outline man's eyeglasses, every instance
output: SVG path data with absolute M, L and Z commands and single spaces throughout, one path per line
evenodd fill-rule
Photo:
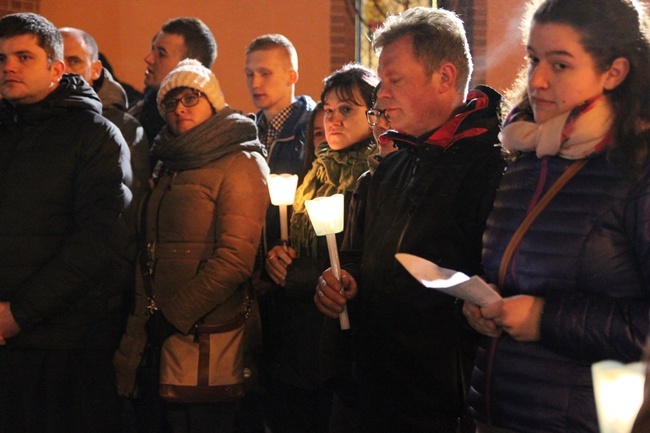
M 162 102 L 161 105 L 165 113 L 173 112 L 177 107 L 179 102 L 186 107 L 192 107 L 198 104 L 199 100 L 202 95 L 202 93 L 198 91 L 193 91 L 195 92 L 185 94 L 179 98 L 167 99 Z
M 366 111 L 366 115 L 367 121 L 370 126 L 373 127 L 377 124 L 381 117 L 385 117 L 384 118 L 387 122 L 391 122 L 387 114 L 385 109 L 370 109 Z

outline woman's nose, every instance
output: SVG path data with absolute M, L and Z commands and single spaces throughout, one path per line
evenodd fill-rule
M 187 111 L 186 107 L 180 102 L 182 101 L 178 101 L 177 105 L 174 111 L 174 112 L 178 114 L 183 113 Z
M 532 89 L 543 89 L 548 88 L 549 85 L 548 72 L 547 68 L 540 64 L 535 67 L 535 68 L 530 70 L 528 78 L 529 86 Z
M 340 124 L 342 121 L 343 116 L 337 111 L 333 111 L 326 116 L 326 120 L 331 124 Z

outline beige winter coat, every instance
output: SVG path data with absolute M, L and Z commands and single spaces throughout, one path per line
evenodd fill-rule
M 268 167 L 261 153 L 237 149 L 200 168 L 176 171 L 163 170 L 146 204 L 146 239 L 150 243 L 153 262 L 153 277 L 152 286 L 157 306 L 174 326 L 183 333 L 190 333 L 197 322 L 213 323 L 222 321 L 234 316 L 242 307 L 245 295 L 243 285 L 251 275 L 269 198 L 267 185 Z M 139 268 L 137 273 L 135 309 L 129 318 L 126 331 L 115 357 L 119 394 L 131 396 L 135 393 L 135 376 L 146 342 L 144 327 L 147 317 L 148 299 Z

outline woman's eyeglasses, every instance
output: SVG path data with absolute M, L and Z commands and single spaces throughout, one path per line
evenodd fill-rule
M 366 115 L 367 121 L 370 126 L 373 127 L 377 124 L 381 117 L 385 117 L 384 118 L 387 122 L 391 122 L 387 114 L 385 109 L 370 109 L 366 111 Z
M 202 95 L 202 93 L 198 91 L 193 92 L 185 94 L 179 98 L 167 99 L 162 102 L 161 105 L 164 111 L 167 113 L 174 111 L 177 107 L 179 102 L 186 107 L 192 107 L 198 104 L 199 100 Z

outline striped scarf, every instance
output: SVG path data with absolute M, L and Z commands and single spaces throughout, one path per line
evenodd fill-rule
M 572 160 L 585 158 L 598 153 L 613 143 L 612 126 L 614 119 L 614 113 L 606 97 L 601 95 L 586 101 L 567 113 L 552 118 L 541 124 L 535 123 L 529 110 L 523 108 L 526 104 L 521 103 L 509 113 L 504 123 L 499 137 L 504 148 L 510 151 L 536 152 L 538 157 L 557 155 L 563 158 Z

